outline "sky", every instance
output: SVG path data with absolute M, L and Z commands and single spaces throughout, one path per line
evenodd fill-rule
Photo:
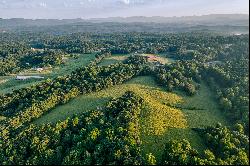
M 30 18 L 34 19 L 41 18 L 55 18 L 60 19 L 77 18 L 81 18 L 85 19 L 90 18 L 121 17 L 140 16 L 167 16 L 165 17 L 180 16 L 205 15 L 210 14 L 249 14 L 249 0 L 0 0 L 0 18 Z

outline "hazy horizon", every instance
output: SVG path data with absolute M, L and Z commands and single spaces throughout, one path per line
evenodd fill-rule
M 66 19 L 81 18 L 85 19 L 94 18 L 121 17 L 143 16 L 148 17 L 157 16 L 170 17 L 193 16 L 197 16 L 213 14 L 249 14 L 249 0 L 209 0 L 211 1 L 203 0 L 53 0 L 55 1 L 47 0 L 0 0 L 0 18 L 16 18 L 39 19 Z
M 105 17 L 98 17 L 82 18 L 78 17 L 77 19 L 77 17 L 73 18 L 28 18 L 18 17 L 14 17 L 6 18 L 0 17 L 0 19 L 27 19 L 36 20 L 43 19 L 47 20 L 45 19 L 51 20 L 49 19 L 53 20 L 54 19 L 59 20 L 76 19 L 90 20 L 95 19 L 101 19 L 118 18 L 124 18 L 124 19 L 128 18 L 139 17 L 152 18 L 156 17 L 169 18 L 173 18 L 192 17 L 206 16 L 213 15 L 246 15 L 250 16 L 249 15 L 248 13 L 213 13 L 209 14 L 193 15 L 174 16 L 144 16 L 140 15 L 128 16 L 121 16 Z

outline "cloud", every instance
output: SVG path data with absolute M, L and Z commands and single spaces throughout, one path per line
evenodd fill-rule
M 246 0 L 178 0 L 0 0 L 0 17 L 30 17 L 63 18 L 68 17 L 73 18 L 82 17 L 87 18 L 91 17 L 128 16 L 138 15 L 147 16 L 154 16 L 158 15 L 163 16 L 173 16 L 201 14 L 214 13 L 248 13 L 249 11 L 248 5 L 250 1 Z
M 43 7 L 47 7 L 47 3 L 43 2 L 41 2 L 40 1 L 39 6 Z
M 125 3 L 123 4 L 129 5 L 130 4 L 130 0 L 123 0 L 121 1 Z
M 13 8 L 17 8 L 25 6 L 30 6 L 30 8 L 34 8 L 38 6 L 49 7 L 53 8 L 68 7 L 72 7 L 72 8 L 86 5 L 88 7 L 94 7 L 98 6 L 102 7 L 113 6 L 121 7 L 124 5 L 138 5 L 150 2 L 150 0 L 7 0 L 9 1 L 4 0 L 0 1 L 1 7 L 6 6 L 4 7 Z M 151 0 L 154 1 L 159 1 L 157 0 Z

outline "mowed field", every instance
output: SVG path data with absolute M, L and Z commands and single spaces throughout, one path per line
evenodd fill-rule
M 121 62 L 128 58 L 131 55 L 129 54 L 114 54 L 110 57 L 104 58 L 100 64 L 98 65 L 102 66 L 106 66 L 116 63 Z M 139 55 L 148 56 L 155 56 L 155 61 L 158 61 L 159 62 L 163 64 L 169 64 L 174 62 L 175 60 L 170 58 L 166 58 L 167 53 L 165 54 L 141 54 Z M 150 61 L 149 59 L 149 62 L 154 62 L 154 61 Z
M 202 151 L 206 148 L 203 143 L 202 140 L 198 134 L 191 129 L 194 127 L 203 127 L 211 125 L 214 125 L 219 122 L 223 124 L 228 124 L 218 107 L 213 95 L 204 83 L 202 84 L 200 90 L 196 96 L 190 97 L 178 92 L 174 93 L 166 92 L 164 88 L 158 86 L 152 77 L 148 76 L 139 76 L 121 85 L 118 85 L 108 89 L 93 93 L 80 96 L 66 104 L 58 107 L 34 122 L 35 124 L 54 123 L 80 113 L 98 108 L 104 106 L 110 99 L 122 96 L 126 91 L 131 90 L 141 96 L 145 100 L 145 105 L 141 113 L 140 122 L 142 145 L 142 151 L 145 155 L 150 152 L 151 152 L 159 159 L 164 149 L 165 143 L 171 139 L 181 139 L 186 138 L 190 141 L 192 146 L 196 148 L 200 151 Z M 195 110 L 177 109 L 168 105 L 177 106 L 202 108 L 202 110 Z
M 110 57 L 104 58 L 99 65 L 100 66 L 107 66 L 112 64 L 121 62 L 128 58 L 130 55 L 131 54 L 114 54 Z
M 154 57 L 153 59 L 149 59 L 149 62 L 155 62 L 157 61 L 163 64 L 170 64 L 174 62 L 175 60 L 171 58 L 167 58 L 168 53 L 162 53 L 160 54 L 141 54 L 141 55 L 149 57 Z
M 59 76 L 69 74 L 74 70 L 77 68 L 85 66 L 89 64 L 95 58 L 95 54 L 81 54 L 78 59 L 70 58 L 66 61 L 66 63 L 51 69 L 46 70 L 40 73 L 40 72 L 33 71 L 31 70 L 27 70 L 20 73 L 20 75 L 31 75 L 42 76 L 46 78 L 44 79 L 50 78 L 54 78 L 57 76 Z M 44 80 L 42 79 L 38 79 L 40 80 L 34 79 L 25 80 L 23 81 L 19 80 L 15 80 L 16 75 L 13 75 L 9 76 L 0 76 L 0 94 L 3 94 L 12 92 L 14 90 L 30 86 L 34 84 L 36 84 Z

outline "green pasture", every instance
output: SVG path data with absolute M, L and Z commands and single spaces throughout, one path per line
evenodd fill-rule
M 71 58 L 67 59 L 66 63 L 56 67 L 55 68 L 47 69 L 41 72 L 39 72 L 32 70 L 27 70 L 20 72 L 20 75 L 36 75 L 45 77 L 45 79 L 50 78 L 55 78 L 55 77 L 64 75 L 69 74 L 74 70 L 80 67 L 82 67 L 88 65 L 91 61 L 95 59 L 95 54 L 80 54 L 78 59 Z M 15 80 L 16 75 L 13 75 L 9 76 L 0 76 L 0 94 L 10 93 L 14 90 L 27 87 L 38 83 L 44 81 L 42 80 L 32 79 L 21 81 L 23 80 Z
M 218 105 L 214 98 L 214 95 L 205 84 L 202 84 L 200 90 L 195 96 L 191 97 L 185 95 L 180 92 L 170 93 L 166 92 L 162 87 L 157 86 L 153 78 L 149 76 L 139 76 L 121 85 L 117 85 L 108 89 L 103 90 L 99 92 L 95 92 L 90 94 L 82 95 L 64 105 L 59 106 L 35 121 L 34 124 L 54 123 L 80 113 L 99 108 L 104 106 L 110 99 L 122 96 L 126 91 L 131 90 L 135 92 L 145 100 L 145 105 L 140 117 L 140 125 L 142 144 L 142 151 L 144 155 L 151 152 L 159 159 L 164 149 L 164 146 L 166 142 L 172 139 L 188 139 L 193 147 L 197 149 L 201 152 L 206 148 L 201 137 L 191 128 L 208 126 L 210 125 L 214 125 L 219 122 L 223 124 L 228 124 L 226 120 L 219 109 Z M 202 108 L 195 110 L 181 109 L 180 107 L 187 108 L 191 107 Z M 177 105 L 179 109 L 173 107 Z M 174 106 L 170 108 L 169 104 Z

